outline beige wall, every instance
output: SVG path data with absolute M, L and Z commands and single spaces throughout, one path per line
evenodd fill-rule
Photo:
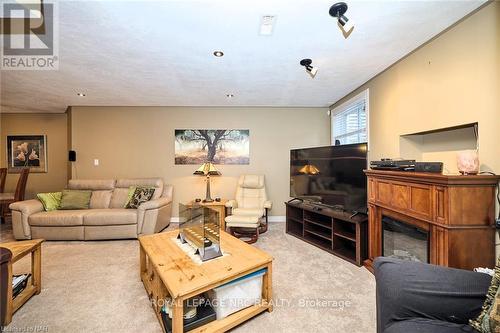
M 408 152 L 400 151 L 400 135 L 476 122 L 479 122 L 479 151 L 482 171 L 500 172 L 500 2 L 495 1 L 445 32 L 338 102 L 334 106 L 338 105 L 365 89 L 369 88 L 370 120 L 369 136 L 370 146 L 370 159 L 379 159 L 383 157 L 407 157 Z M 425 154 L 423 160 L 437 160 L 439 154 Z M 456 169 L 453 164 L 448 166 L 450 170 Z
M 66 114 L 0 114 L 0 165 L 5 168 L 7 164 L 6 155 L 6 139 L 7 135 L 38 135 L 42 134 L 47 136 L 48 173 L 31 173 L 28 178 L 26 193 L 26 198 L 32 198 L 36 193 L 61 190 L 67 184 L 67 118 Z M 7 174 L 6 191 L 14 193 L 18 178 L 18 174 Z
M 329 121 L 326 108 L 193 108 L 171 107 L 71 107 L 72 147 L 77 153 L 76 171 L 73 167 L 73 175 L 82 178 L 148 177 L 157 176 L 163 177 L 166 182 L 174 185 L 174 216 L 177 216 L 177 203 L 186 202 L 197 197 L 203 198 L 205 194 L 205 186 L 204 177 L 193 176 L 197 165 L 174 165 L 174 129 L 202 128 L 211 129 L 250 129 L 250 165 L 222 165 L 217 167 L 222 173 L 222 177 L 212 177 L 212 197 L 234 198 L 237 178 L 240 174 L 249 173 L 265 174 L 268 194 L 274 205 L 271 215 L 280 216 L 285 214 L 283 202 L 289 199 L 289 149 L 329 144 Z M 100 165 L 96 167 L 92 164 L 94 159 L 100 159 Z
M 500 175 L 500 1 L 494 1 L 428 43 L 336 103 L 333 107 L 342 103 L 361 91 L 369 88 L 370 123 L 369 132 L 370 159 L 374 160 L 384 157 L 403 157 L 411 153 L 400 146 L 400 135 L 477 122 L 479 126 L 479 156 L 481 164 L 481 171 L 490 171 Z M 457 170 L 450 158 L 453 148 L 437 150 L 433 153 L 422 154 L 422 161 L 444 161 L 446 169 Z M 497 255 L 500 254 L 500 240 L 497 235 Z M 497 213 L 500 208 L 497 203 Z

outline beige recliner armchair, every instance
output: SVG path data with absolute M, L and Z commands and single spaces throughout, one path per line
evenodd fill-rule
M 268 212 L 272 207 L 271 201 L 267 200 L 267 196 L 265 186 L 265 180 L 263 175 L 241 175 L 238 182 L 235 200 L 231 200 L 226 203 L 226 207 L 230 209 L 230 215 L 225 218 L 226 225 L 230 234 L 239 238 L 245 238 L 247 243 L 251 244 L 257 241 L 259 234 L 267 231 L 268 223 Z

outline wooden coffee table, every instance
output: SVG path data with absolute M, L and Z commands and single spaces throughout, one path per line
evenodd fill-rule
M 222 251 L 227 255 L 198 264 L 194 262 L 173 240 L 178 236 L 178 230 L 139 237 L 140 249 L 140 275 L 160 323 L 164 327 L 160 312 L 166 298 L 171 298 L 173 303 L 173 312 L 172 327 L 174 333 L 183 332 L 183 301 L 233 280 L 266 267 L 267 271 L 263 278 L 262 302 L 234 313 L 223 319 L 214 321 L 189 332 L 224 332 L 251 318 L 264 311 L 272 312 L 272 257 L 266 253 L 222 231 L 220 235 Z
M 12 253 L 12 257 L 8 269 L 8 277 L 7 308 L 5 321 L 5 325 L 7 325 L 11 322 L 13 313 L 17 311 L 23 304 L 35 294 L 39 294 L 41 291 L 41 243 L 45 240 L 41 239 L 0 243 L 0 247 L 9 249 Z M 16 262 L 29 254 L 31 254 L 31 276 L 26 287 L 16 298 L 12 299 L 12 265 Z

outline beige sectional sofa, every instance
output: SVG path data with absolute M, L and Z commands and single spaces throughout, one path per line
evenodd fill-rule
M 150 178 L 146 179 L 91 180 L 70 180 L 66 188 L 76 190 L 92 190 L 90 209 L 78 210 L 59 210 L 46 212 L 39 200 L 35 199 L 18 202 L 11 204 L 13 232 L 17 240 L 28 239 L 43 238 L 47 240 L 92 240 L 137 238 L 139 235 L 156 233 L 167 227 L 170 223 L 171 215 L 173 187 L 169 185 L 164 185 L 163 180 L 159 178 Z M 124 207 L 128 199 L 129 186 L 146 186 L 156 187 L 151 200 L 140 205 L 138 209 L 125 209 Z

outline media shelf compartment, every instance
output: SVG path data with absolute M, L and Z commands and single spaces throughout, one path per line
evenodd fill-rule
M 287 206 L 287 218 L 289 218 L 297 220 L 302 221 L 303 217 L 303 210 L 299 208 L 291 206 Z
M 332 241 L 324 238 L 313 233 L 307 232 L 307 230 L 304 234 L 304 239 L 311 243 L 312 244 L 323 249 L 330 251 L 332 250 Z
M 333 252 L 339 256 L 343 258 L 352 262 L 356 262 L 356 244 L 353 242 L 349 240 L 342 237 L 334 236 L 333 243 Z
M 310 205 L 299 203 L 286 203 L 287 209 L 287 225 L 286 229 L 287 233 L 341 258 L 358 266 L 362 266 L 363 262 L 367 257 L 367 217 L 360 215 L 351 218 L 349 214 L 331 209 L 325 208 L 317 211 L 313 211 Z
M 323 228 L 315 224 L 310 223 L 309 224 L 307 220 L 305 220 L 304 231 L 310 233 L 327 240 L 332 241 L 332 233 L 331 229 L 329 229 Z
M 332 220 L 330 216 L 321 214 L 319 213 L 308 211 L 304 211 L 304 220 L 307 221 L 321 225 L 327 227 L 331 229 L 332 225 Z
M 347 240 L 349 240 L 353 242 L 356 242 L 356 224 L 352 223 L 347 223 L 344 221 L 334 220 L 333 223 L 333 234 L 336 236 L 341 237 Z
M 332 230 L 332 226 L 331 221 L 327 222 L 321 221 L 313 220 L 306 218 L 304 218 L 304 222 L 306 222 L 306 224 L 313 224 L 317 226 L 321 227 L 324 229 Z
M 286 227 L 287 233 L 291 234 L 298 237 L 303 237 L 303 223 L 300 221 L 298 221 L 294 218 L 287 218 L 287 223 Z

